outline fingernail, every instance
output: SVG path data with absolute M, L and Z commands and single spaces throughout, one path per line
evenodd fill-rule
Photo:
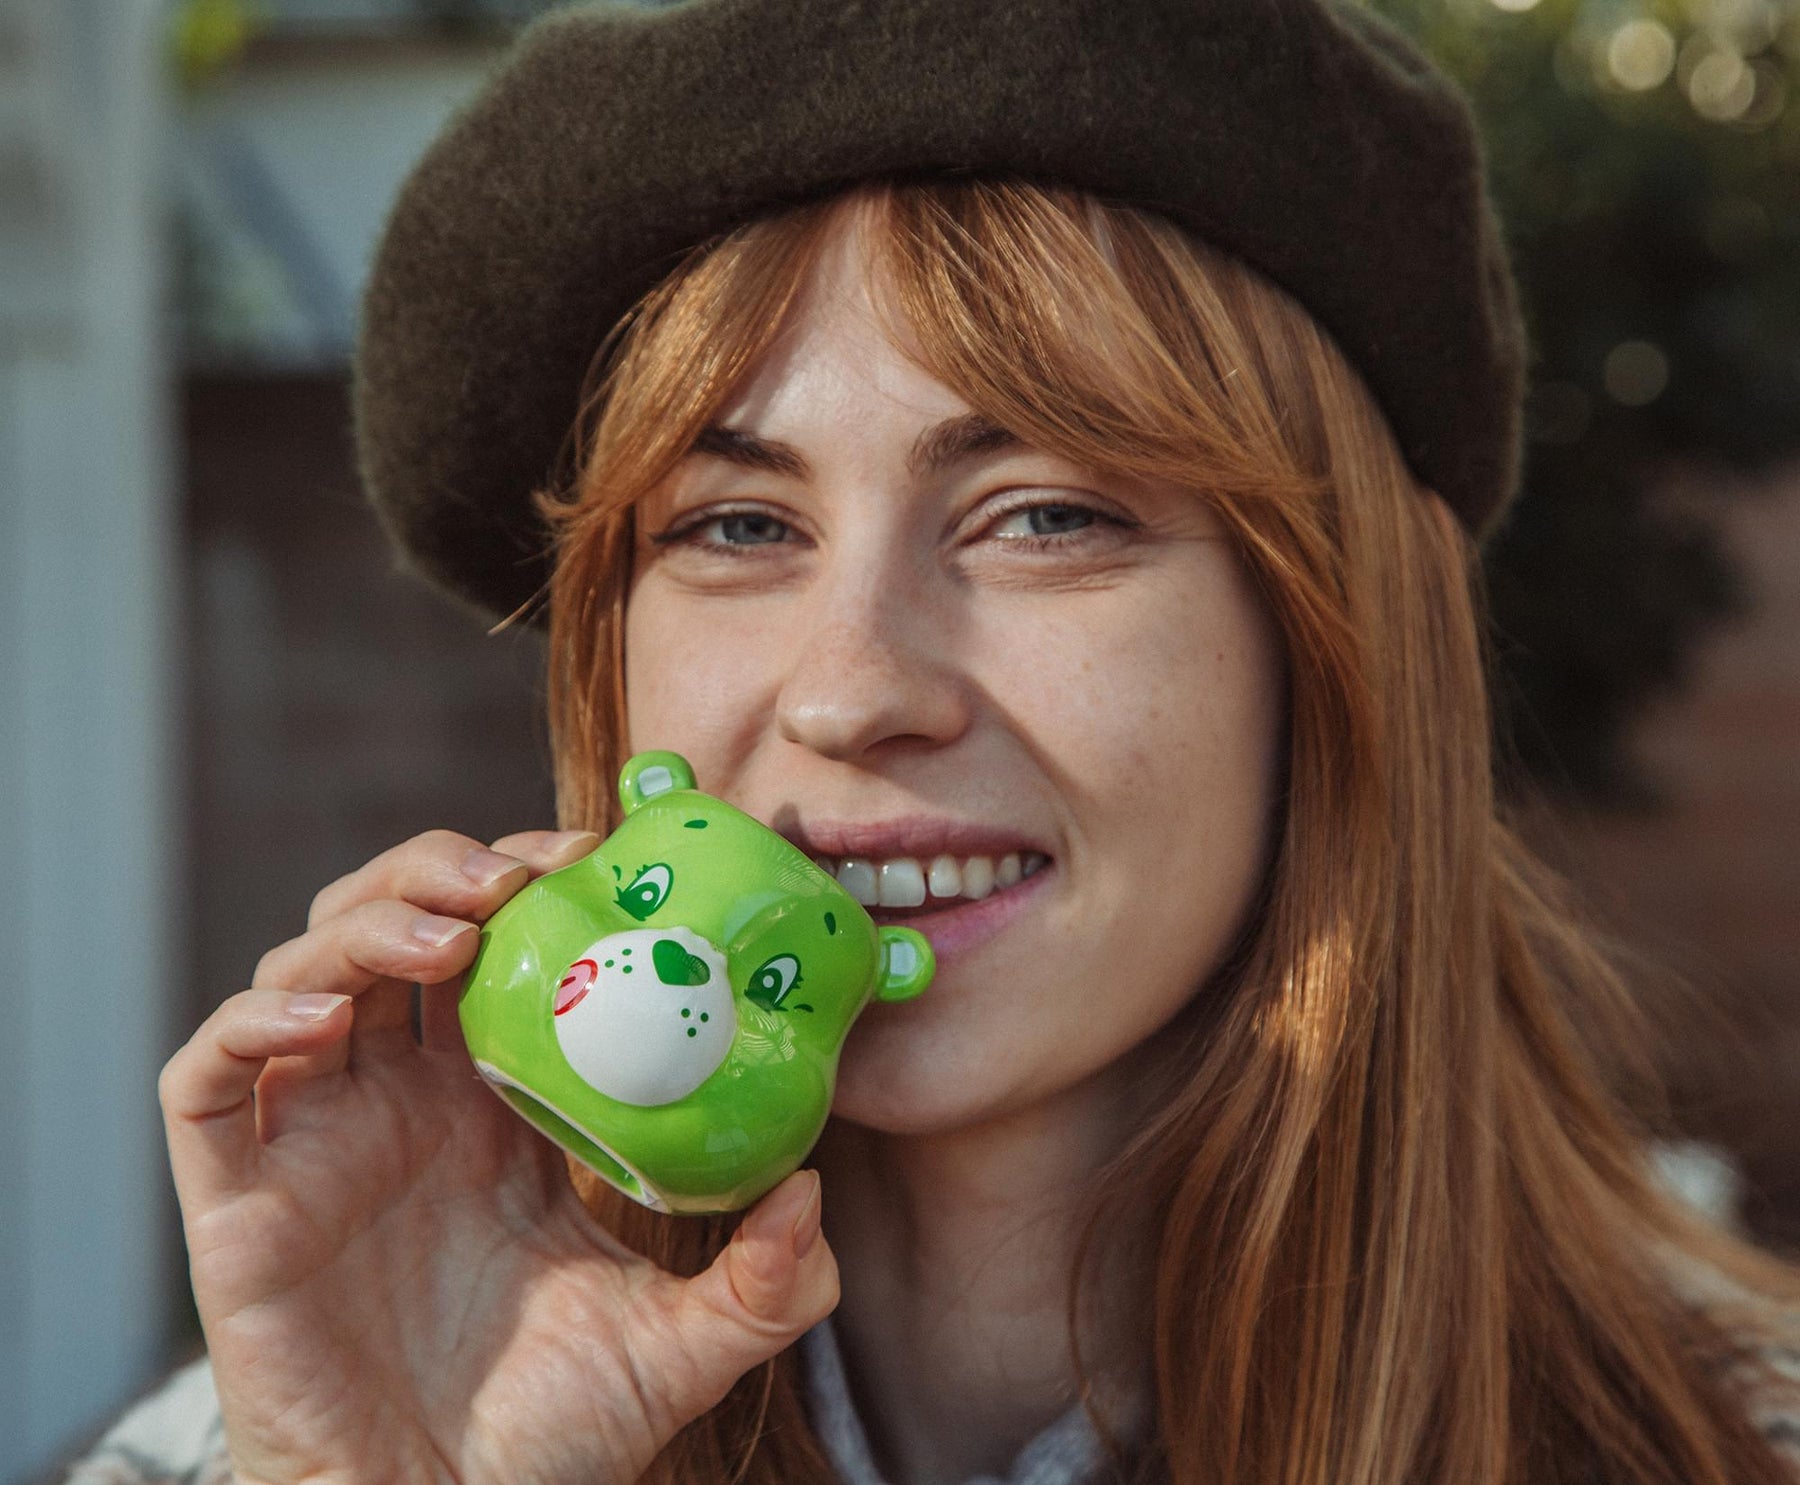
M 456 919 L 425 914 L 415 918 L 412 928 L 414 938 L 431 947 L 443 947 L 460 934 L 473 929 L 473 924 Z
M 820 1178 L 816 1172 L 809 1172 L 811 1190 L 802 1209 L 793 1226 L 792 1241 L 796 1258 L 804 1258 L 813 1246 L 820 1231 L 822 1207 L 820 1195 Z
M 286 1014 L 298 1020 L 310 1022 L 326 1019 L 338 1006 L 350 1000 L 348 995 L 325 993 L 302 993 L 289 996 L 285 1008 Z
M 600 836 L 593 831 L 581 830 L 562 831 L 546 838 L 546 846 L 550 851 L 560 853 L 589 852 L 600 844 Z
M 488 887 L 505 875 L 523 865 L 517 858 L 481 847 L 470 850 L 463 860 L 460 867 L 461 873 L 482 888 Z

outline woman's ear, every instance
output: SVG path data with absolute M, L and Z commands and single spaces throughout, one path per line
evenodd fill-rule
M 681 755 L 666 751 L 646 751 L 632 756 L 620 770 L 619 795 L 624 812 L 628 816 L 651 799 L 678 789 L 692 789 L 696 787 L 692 768 Z
M 879 930 L 881 964 L 876 993 L 877 1000 L 889 1002 L 903 1001 L 915 997 L 929 985 L 935 970 L 935 959 L 929 941 L 915 930 L 894 926 L 882 926 Z

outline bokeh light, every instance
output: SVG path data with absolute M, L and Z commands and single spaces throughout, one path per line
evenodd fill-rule
M 1603 373 L 1604 386 L 1616 402 L 1626 406 L 1642 406 L 1655 400 L 1666 388 L 1669 376 L 1669 363 L 1663 350 L 1648 341 L 1628 340 L 1615 345 L 1606 358 Z
M 1688 77 L 1686 91 L 1694 110 L 1705 117 L 1719 121 L 1739 119 L 1748 109 L 1755 95 L 1755 75 L 1744 58 L 1729 50 L 1714 50 L 1699 60 Z
M 1613 33 L 1605 49 L 1606 64 L 1612 78 L 1621 86 L 1634 91 L 1645 91 L 1659 86 L 1674 69 L 1677 48 L 1673 34 L 1661 22 L 1651 19 L 1642 19 L 1626 23 Z

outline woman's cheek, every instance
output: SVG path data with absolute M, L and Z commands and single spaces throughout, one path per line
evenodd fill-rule
M 1123 789 L 1129 797 L 1153 793 L 1159 780 L 1183 776 L 1218 725 L 1221 710 L 1236 711 L 1228 676 L 1191 632 L 1193 613 L 1168 612 L 1134 594 L 1072 594 L 984 627 L 973 649 L 980 687 L 1080 791 Z
M 730 623 L 717 605 L 683 601 L 645 580 L 627 609 L 625 659 L 630 751 L 667 747 L 688 756 L 703 784 L 732 749 L 769 685 L 763 673 L 772 654 L 768 643 L 747 616 L 738 613 Z

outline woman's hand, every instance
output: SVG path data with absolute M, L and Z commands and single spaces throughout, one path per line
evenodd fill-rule
M 534 876 L 574 861 L 598 844 L 592 834 L 519 833 L 487 847 L 445 830 L 408 840 L 328 887 L 315 899 L 306 932 L 265 955 L 249 989 L 227 1000 L 163 1069 L 160 1094 L 194 1282 L 237 1477 L 243 1482 L 489 1480 L 630 1485 L 681 1427 L 718 1402 L 741 1374 L 791 1343 L 837 1304 L 837 1265 L 819 1231 L 818 1177 L 798 1171 L 762 1199 L 709 1270 L 683 1281 L 618 1244 L 578 1203 L 560 1153 L 482 1085 L 460 1040 L 455 984 L 474 958 L 478 925 Z M 423 984 L 419 1038 L 412 1032 L 411 985 Z

